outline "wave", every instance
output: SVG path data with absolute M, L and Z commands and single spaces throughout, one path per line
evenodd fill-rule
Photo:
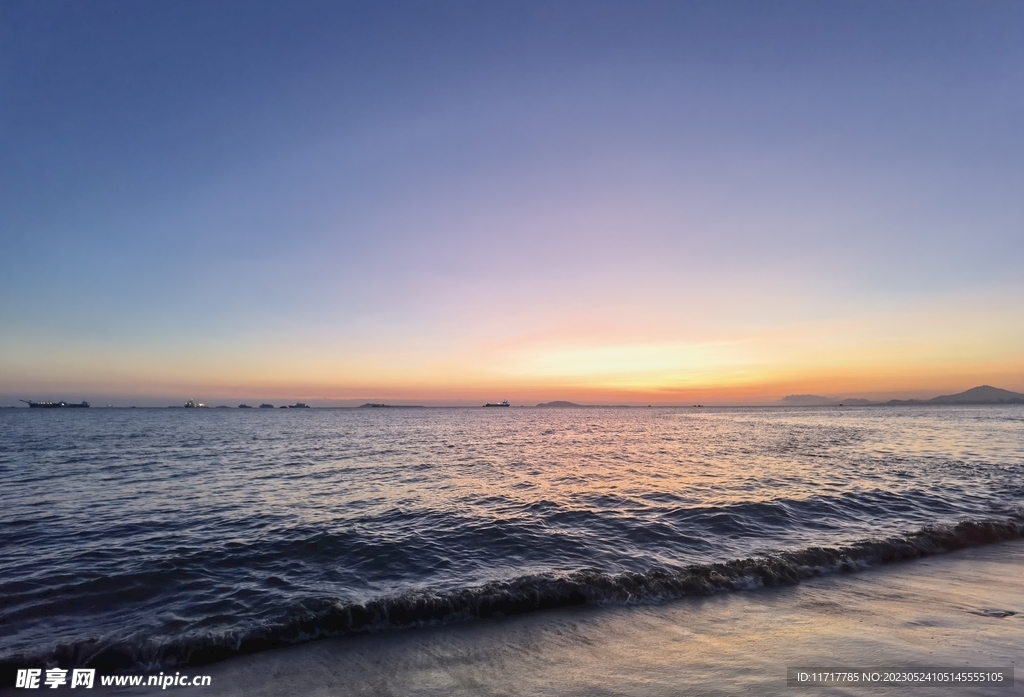
M 582 570 L 561 575 L 531 575 L 470 588 L 439 591 L 424 590 L 383 597 L 364 603 L 345 603 L 319 598 L 299 604 L 281 621 L 249 629 L 213 634 L 189 634 L 171 639 L 110 640 L 92 639 L 63 644 L 46 653 L 14 655 L 0 659 L 1 684 L 13 683 L 15 669 L 32 666 L 89 667 L 107 673 L 202 665 L 236 656 L 328 637 L 347 636 L 390 629 L 426 626 L 476 618 L 493 618 L 580 605 L 641 604 L 741 590 L 792 585 L 808 578 L 930 556 L 981 545 L 1024 538 L 1024 515 L 1002 520 L 964 520 L 954 525 L 926 527 L 910 534 L 834 547 L 816 547 L 718 563 L 692 565 L 675 569 L 656 568 L 641 572 L 606 573 Z

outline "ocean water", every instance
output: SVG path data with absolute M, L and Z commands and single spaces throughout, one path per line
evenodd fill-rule
M 570 605 L 654 604 L 673 598 L 795 583 L 805 578 L 1023 536 L 1024 523 L 1024 407 L 764 408 L 422 409 L 198 410 L 170 409 L 0 410 L 0 664 L 7 668 L 38 664 L 122 670 L 202 664 L 244 653 L 316 639 L 526 612 Z

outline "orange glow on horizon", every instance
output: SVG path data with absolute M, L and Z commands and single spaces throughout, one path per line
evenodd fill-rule
M 561 399 L 598 404 L 770 404 L 789 394 L 809 393 L 832 397 L 905 398 L 957 392 L 983 383 L 1024 392 L 1024 326 L 1011 292 L 894 308 L 886 314 L 863 314 L 780 324 L 755 330 L 694 324 L 684 332 L 621 314 L 607 317 L 603 322 L 565 320 L 556 313 L 536 318 L 533 324 L 510 324 L 496 338 L 494 325 L 400 339 L 386 333 L 350 337 L 319 333 L 300 341 L 244 340 L 214 338 L 189 345 L 126 348 L 84 342 L 69 350 L 34 337 L 0 336 L 0 381 L 6 394 L 92 394 L 216 396 L 238 400 L 268 398 L 318 400 L 386 399 L 430 403 L 472 403 L 507 398 L 521 404 Z

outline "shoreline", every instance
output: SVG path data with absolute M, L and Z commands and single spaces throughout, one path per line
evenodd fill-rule
M 311 642 L 191 668 L 191 673 L 213 677 L 204 695 L 348 694 L 355 695 L 557 695 L 781 694 L 899 694 L 901 688 L 880 686 L 792 688 L 786 686 L 786 666 L 881 666 L 1014 667 L 1019 681 L 1024 679 L 1024 540 L 1015 540 L 874 568 L 858 573 L 823 576 L 792 586 L 679 600 L 651 606 L 569 608 L 522 616 Z M 1013 686 L 942 687 L 914 686 L 913 694 L 1014 694 Z M 145 695 L 157 688 L 97 688 L 102 692 Z
M 94 668 L 101 674 L 130 675 L 140 670 L 189 671 L 236 658 L 332 638 L 347 638 L 433 627 L 443 627 L 464 621 L 496 619 L 583 606 L 598 608 L 613 606 L 660 605 L 683 599 L 790 586 L 820 577 L 843 574 L 1024 538 L 1022 520 L 1016 518 L 1004 520 L 962 520 L 954 525 L 927 526 L 911 533 L 832 547 L 816 547 L 714 563 L 695 564 L 673 570 L 654 567 L 644 572 L 601 573 L 582 570 L 564 575 L 522 576 L 449 591 L 423 590 L 381 597 L 362 603 L 322 602 L 289 622 L 251 627 L 246 631 L 220 635 L 195 635 L 157 646 L 129 642 L 101 644 L 87 641 L 59 646 L 52 655 L 20 656 L 0 661 L 6 684 L 13 684 L 15 668 L 38 664 Z

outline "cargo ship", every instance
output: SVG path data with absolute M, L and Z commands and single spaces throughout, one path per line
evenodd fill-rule
M 19 400 L 29 405 L 30 408 L 89 408 L 90 404 L 84 401 L 80 403 L 67 403 L 63 401 L 57 402 L 35 402 L 28 400 Z
M 505 400 L 499 403 L 486 403 L 483 407 L 510 407 L 510 404 L 508 400 Z

